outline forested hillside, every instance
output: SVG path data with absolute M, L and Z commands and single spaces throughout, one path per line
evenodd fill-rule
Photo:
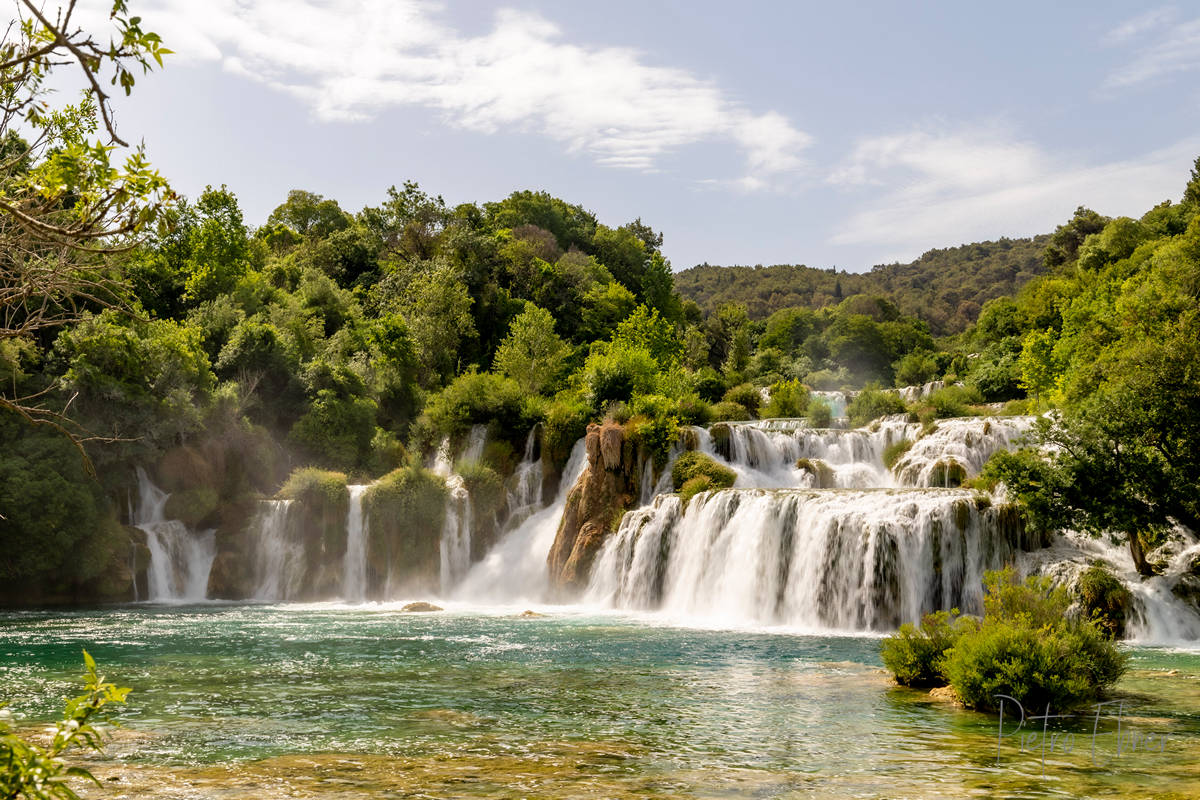
M 718 267 L 705 264 L 678 272 L 674 278 L 681 296 L 697 303 L 707 313 L 728 302 L 743 303 L 751 319 L 762 319 L 783 308 L 802 306 L 815 309 L 838 303 L 846 297 L 857 294 L 883 295 L 903 313 L 926 321 L 935 336 L 959 333 L 976 320 L 982 305 L 993 298 L 1013 294 L 1032 278 L 1046 271 L 1043 256 L 1050 237 L 1045 235 L 1027 239 L 1005 239 L 930 250 L 911 263 L 882 265 L 862 274 L 792 265 Z

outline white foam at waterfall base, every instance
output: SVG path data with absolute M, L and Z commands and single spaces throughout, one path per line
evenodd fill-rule
M 587 464 L 584 440 L 580 439 L 574 446 L 562 474 L 556 498 L 551 505 L 531 515 L 512 530 L 503 535 L 494 548 L 479 562 L 473 565 L 461 583 L 450 592 L 452 597 L 466 602 L 504 604 L 523 602 L 536 603 L 544 601 L 548 588 L 547 556 L 555 538 L 570 489 L 582 474 Z
M 144 532 L 150 556 L 147 570 L 148 600 L 152 602 L 192 602 L 205 600 L 209 576 L 216 553 L 214 531 L 194 532 L 179 520 L 165 519 L 165 508 L 169 495 L 154 485 L 145 471 L 140 466 L 137 470 L 139 500 L 131 523 Z
M 979 511 L 971 492 L 951 490 L 866 491 L 734 490 L 697 494 L 684 512 L 677 496 L 659 497 L 653 505 L 627 514 L 598 557 L 585 597 L 588 602 L 622 608 L 655 610 L 680 619 L 699 618 L 736 625 L 778 624 L 813 630 L 888 630 L 937 608 L 958 607 L 968 611 L 982 610 L 982 572 L 1011 560 L 1014 549 L 994 511 Z
M 366 540 L 367 520 L 363 505 L 363 498 L 370 485 L 348 485 L 349 507 L 347 515 L 347 533 L 343 569 L 343 599 L 350 602 L 360 602 L 366 599 Z

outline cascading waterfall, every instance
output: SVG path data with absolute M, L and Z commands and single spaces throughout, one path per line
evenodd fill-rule
M 510 529 L 518 525 L 543 506 L 542 494 L 543 490 L 544 468 L 542 458 L 537 453 L 537 439 L 538 427 L 534 426 L 527 437 L 522 460 L 508 483 L 507 498 L 508 514 L 505 527 Z
M 480 561 L 474 564 L 452 594 L 457 598 L 476 602 L 497 603 L 535 602 L 543 600 L 548 588 L 546 557 L 554 540 L 570 489 L 582 474 L 587 465 L 585 444 L 582 438 L 574 446 L 562 474 L 556 498 L 551 505 L 531 515 L 503 536 L 493 549 Z
M 974 494 L 964 491 L 904 491 L 728 490 L 697 495 L 684 511 L 675 496 L 660 496 L 653 505 L 628 514 L 597 560 L 587 592 L 588 601 L 630 608 L 659 609 L 673 616 L 738 623 L 783 624 L 812 629 L 887 630 L 937 608 L 958 607 L 968 611 L 981 611 L 981 573 L 1011 560 L 1019 537 L 1000 511 L 978 507 Z
M 343 587 L 342 594 L 344 600 L 358 602 L 366 599 L 367 564 L 366 559 L 366 540 L 367 520 L 363 505 L 363 498 L 369 485 L 349 485 L 349 508 L 347 516 L 347 528 L 346 549 L 343 568 Z
M 892 468 L 900 486 L 943 486 L 957 476 L 966 477 L 977 475 L 991 456 L 997 451 L 1011 449 L 1020 443 L 1033 426 L 1034 417 L 971 417 L 940 420 L 933 431 L 920 437 Z
M 452 472 L 446 479 L 448 494 L 440 546 L 440 584 L 444 591 L 450 587 L 456 585 L 469 568 L 471 560 L 472 508 L 471 499 L 461 477 Z
M 849 399 L 845 392 L 838 391 L 811 391 L 810 397 L 820 400 L 825 403 L 830 407 L 832 418 L 836 420 L 846 419 L 847 415 L 847 407 Z
M 292 500 L 269 500 L 262 503 L 253 528 L 257 533 L 255 560 L 255 590 L 253 598 L 260 601 L 275 602 L 285 601 L 296 596 L 301 589 L 304 571 L 304 553 L 302 544 L 289 527 Z
M 209 576 L 216 553 L 214 531 L 193 532 L 182 521 L 165 519 L 165 508 L 169 495 L 153 484 L 145 471 L 139 467 L 137 473 L 139 500 L 132 518 L 132 524 L 145 533 L 147 546 L 150 555 L 147 576 L 148 600 L 152 602 L 191 602 L 205 600 Z
M 1164 644 L 1193 643 L 1200 638 L 1200 615 L 1171 591 L 1186 573 L 1194 558 L 1200 555 L 1200 543 L 1185 533 L 1179 533 L 1189 543 L 1174 553 L 1169 553 L 1163 574 L 1147 578 L 1138 575 L 1127 545 L 1114 543 L 1105 539 L 1074 532 L 1069 532 L 1055 538 L 1050 547 L 1022 556 L 1021 563 L 1024 570 L 1050 575 L 1063 584 L 1070 584 L 1093 562 L 1103 563 L 1130 591 L 1133 601 L 1133 613 L 1126 628 L 1129 639 L 1144 643 Z

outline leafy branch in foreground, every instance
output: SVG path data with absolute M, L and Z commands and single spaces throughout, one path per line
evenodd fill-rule
M 130 690 L 105 681 L 98 673 L 94 659 L 85 649 L 83 653 L 86 669 L 84 677 L 86 693 L 66 701 L 64 718 L 47 731 L 53 733 L 50 743 L 44 747 L 30 742 L 12 729 L 10 712 L 0 705 L 0 800 L 27 798 L 31 800 L 77 800 L 79 796 L 67 781 L 72 777 L 100 784 L 87 769 L 65 764 L 60 758 L 70 749 L 80 747 L 100 751 L 104 745 L 101 735 L 91 722 L 110 703 L 123 703 Z

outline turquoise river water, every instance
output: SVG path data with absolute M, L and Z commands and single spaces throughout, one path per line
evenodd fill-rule
M 0 613 L 0 697 L 32 727 L 53 718 L 64 696 L 77 692 L 83 647 L 93 654 L 108 678 L 133 689 L 105 755 L 90 764 L 105 785 L 85 796 L 155 798 L 350 797 L 731 797 L 782 798 L 1079 797 L 1200 798 L 1200 652 L 1132 648 L 1131 671 L 1120 686 L 1122 746 L 1119 754 L 1115 706 L 1102 715 L 1053 721 L 1043 747 L 1037 722 L 997 742 L 997 717 L 956 709 L 921 692 L 894 687 L 880 667 L 877 638 L 673 627 L 659 621 L 557 608 L 531 619 L 507 610 L 460 609 L 431 614 L 404 614 L 396 606 L 204 606 Z

